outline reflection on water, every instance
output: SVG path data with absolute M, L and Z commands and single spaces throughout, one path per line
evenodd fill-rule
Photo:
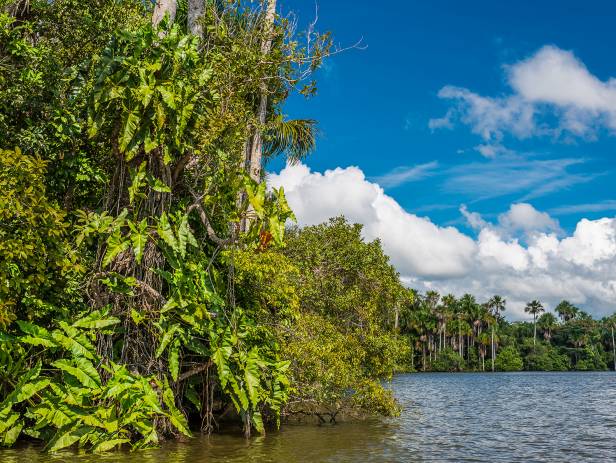
M 5 463 L 95 463 L 180 463 L 223 462 L 397 462 L 452 461 L 528 462 L 533 461 L 616 461 L 616 375 L 611 373 L 514 373 L 510 374 L 425 374 L 401 375 L 393 381 L 392 386 L 404 408 L 402 416 L 396 419 L 322 426 L 287 425 L 281 431 L 247 441 L 242 436 L 220 435 L 196 438 L 185 444 L 168 443 L 162 449 L 131 453 L 114 453 L 102 456 L 80 456 L 72 454 L 42 455 L 32 448 L 22 448 L 0 452 L 0 462 Z

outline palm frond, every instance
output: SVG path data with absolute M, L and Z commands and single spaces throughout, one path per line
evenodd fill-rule
M 270 122 L 263 135 L 263 145 L 264 155 L 268 157 L 285 154 L 288 160 L 292 162 L 298 162 L 309 154 L 315 148 L 316 128 L 316 121 L 309 119 L 302 119 L 284 120 L 281 116 L 277 116 L 274 120 Z

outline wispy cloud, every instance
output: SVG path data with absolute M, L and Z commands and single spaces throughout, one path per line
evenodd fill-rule
M 384 175 L 370 178 L 370 180 L 378 184 L 384 188 L 393 188 L 409 182 L 421 180 L 434 174 L 434 172 L 438 167 L 438 161 L 433 161 L 431 162 L 413 166 L 404 166 L 398 167 L 389 172 Z
M 552 215 L 566 215 L 593 212 L 616 211 L 616 200 L 605 200 L 600 202 L 569 205 L 565 205 L 550 209 L 549 212 Z
M 516 200 L 522 201 L 547 195 L 555 191 L 565 189 L 577 184 L 589 182 L 601 174 L 587 174 L 570 172 L 569 168 L 582 164 L 586 161 L 580 158 L 569 158 L 546 160 L 527 159 L 519 157 L 495 159 L 488 162 L 476 162 L 453 167 L 445 173 L 449 177 L 444 186 L 444 190 L 448 193 L 464 195 L 472 198 L 476 201 L 510 195 L 523 195 Z

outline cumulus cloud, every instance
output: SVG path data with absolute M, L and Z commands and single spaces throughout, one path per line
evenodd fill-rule
M 323 173 L 313 172 L 304 164 L 288 165 L 278 174 L 271 174 L 267 180 L 272 187 L 284 186 L 289 203 L 294 211 L 300 225 L 318 224 L 341 214 L 351 221 L 363 224 L 366 238 L 371 239 L 380 238 L 387 253 L 398 270 L 403 274 L 429 278 L 445 278 L 465 275 L 471 267 L 476 245 L 472 239 L 452 227 L 439 227 L 429 220 L 407 212 L 377 184 L 367 180 L 363 172 L 358 167 L 338 168 Z
M 506 133 L 521 139 L 541 135 L 594 137 L 601 128 L 616 132 L 616 79 L 601 80 L 591 73 L 584 64 L 571 52 L 552 46 L 544 46 L 529 58 L 504 67 L 507 79 L 512 91 L 509 95 L 490 97 L 478 94 L 468 89 L 449 85 L 442 88 L 437 95 L 441 98 L 453 101 L 455 105 L 449 109 L 444 117 L 430 120 L 429 128 L 452 128 L 457 120 L 468 126 L 486 142 L 482 151 L 491 154 L 490 145 L 498 146 Z M 555 117 L 557 124 L 550 124 L 549 119 Z
M 338 168 L 321 173 L 311 171 L 306 165 L 299 164 L 285 167 L 279 174 L 271 174 L 268 179 L 270 186 L 283 187 L 301 226 L 320 223 L 334 216 L 344 215 L 351 221 L 363 224 L 365 237 L 370 240 L 378 237 L 406 284 L 421 290 L 434 289 L 459 295 L 469 291 L 484 299 L 499 293 L 508 299 L 511 318 L 524 318 L 523 307 L 528 300 L 538 298 L 552 308 L 562 299 L 567 299 L 598 315 L 611 313 L 616 296 L 616 218 L 604 218 L 597 220 L 581 219 L 572 235 L 564 236 L 556 220 L 526 203 L 514 204 L 492 223 L 463 206 L 460 210 L 476 231 L 476 236 L 470 236 L 453 227 L 441 227 L 427 218 L 408 213 L 377 184 L 367 179 L 358 167 Z

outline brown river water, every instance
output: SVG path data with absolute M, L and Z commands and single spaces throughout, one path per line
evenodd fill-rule
M 294 462 L 496 462 L 616 462 L 616 373 L 573 373 L 413 374 L 397 376 L 390 384 L 404 409 L 399 418 L 321 426 L 311 425 L 286 425 L 278 432 L 247 440 L 240 435 L 199 436 L 186 443 L 167 443 L 160 449 L 130 453 L 116 452 L 97 456 L 68 453 L 42 454 L 34 446 L 0 451 L 0 463 L 119 463 Z

